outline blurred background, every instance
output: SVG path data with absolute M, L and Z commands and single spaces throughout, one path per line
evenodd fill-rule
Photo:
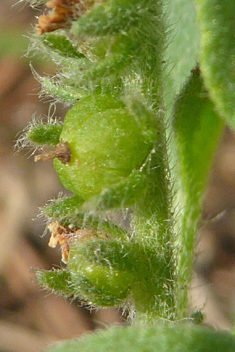
M 58 267 L 61 263 L 60 251 L 47 247 L 49 235 L 42 237 L 45 227 L 45 221 L 38 216 L 38 207 L 44 205 L 49 199 L 56 198 L 63 189 L 59 183 L 51 162 L 35 163 L 27 150 L 17 151 L 13 149 L 18 135 L 26 126 L 35 112 L 40 116 L 47 116 L 50 103 L 39 99 L 37 95 L 40 89 L 39 84 L 34 78 L 29 67 L 30 61 L 39 74 L 54 72 L 53 68 L 47 63 L 35 57 L 28 58 L 24 57 L 28 46 L 27 36 L 32 32 L 39 10 L 33 10 L 23 2 L 16 4 L 16 0 L 0 0 L 0 352 L 36 352 L 42 350 L 50 343 L 77 336 L 97 328 L 104 328 L 110 324 L 123 322 L 120 312 L 110 309 L 90 312 L 85 308 L 79 306 L 79 302 L 70 302 L 41 290 L 34 279 L 33 270 L 37 268 L 49 269 L 53 266 Z M 191 309 L 202 308 L 206 315 L 206 321 L 219 328 L 230 329 L 235 311 L 235 136 L 227 127 L 217 153 L 202 212 L 202 219 L 198 235 L 195 264 L 195 270 L 191 293 Z M 57 105 L 56 116 L 63 117 L 67 108 Z

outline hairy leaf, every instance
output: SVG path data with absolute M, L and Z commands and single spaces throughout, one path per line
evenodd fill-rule
M 179 159 L 180 163 L 179 168 L 179 174 L 182 181 L 181 188 L 182 195 L 181 200 L 181 205 L 184 206 L 181 220 L 180 239 L 182 248 L 180 252 L 179 263 L 179 274 L 184 269 L 184 274 L 179 276 L 179 304 L 181 315 L 185 314 L 183 307 L 187 307 L 187 290 L 181 289 L 190 281 L 195 240 L 196 228 L 200 215 L 203 194 L 207 183 L 209 171 L 212 164 L 214 153 L 222 133 L 224 124 L 214 109 L 214 105 L 209 98 L 198 69 L 195 69 L 176 103 L 174 119 L 174 129 L 177 142 Z
M 214 331 L 207 328 L 201 328 L 188 324 L 183 324 L 179 325 L 174 324 L 170 325 L 161 325 L 145 327 L 144 326 L 118 327 L 110 329 L 106 331 L 99 331 L 95 334 L 90 334 L 80 339 L 67 341 L 48 349 L 47 352 L 105 352 L 110 351 L 115 352 L 119 352 L 123 350 L 127 352 L 200 352 L 222 352 L 220 351 L 233 352 L 235 349 L 235 340 L 231 334 L 224 332 Z
M 234 1 L 228 0 L 198 0 L 198 16 L 201 34 L 201 49 L 200 64 L 206 85 L 218 111 L 225 119 L 228 124 L 233 128 L 235 128 L 235 45 L 235 23 L 234 19 L 235 15 L 235 5 Z

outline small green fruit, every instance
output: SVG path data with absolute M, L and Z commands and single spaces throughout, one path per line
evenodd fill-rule
M 100 307 L 115 306 L 119 305 L 127 298 L 130 293 L 131 287 L 134 277 L 133 273 L 129 272 L 127 267 L 121 269 L 117 268 L 116 262 L 119 258 L 120 254 L 115 252 L 116 248 L 113 241 L 105 237 L 102 239 L 87 238 L 77 242 L 75 241 L 71 247 L 70 252 L 70 256 L 68 262 L 68 268 L 70 273 L 72 286 L 77 290 L 77 294 L 80 298 L 88 301 L 93 305 Z
M 54 161 L 54 166 L 61 182 L 65 188 L 74 193 L 79 195 L 85 200 L 92 196 L 98 195 L 105 189 L 122 181 L 130 175 L 132 170 L 139 169 L 147 157 L 152 147 L 151 142 L 146 138 L 141 125 L 138 121 L 135 116 L 130 113 L 121 101 L 109 95 L 100 95 L 98 96 L 89 96 L 78 102 L 66 115 L 62 132 L 60 136 L 61 141 L 67 143 L 70 149 L 71 157 L 69 163 L 62 163 L 57 157 Z
M 69 261 L 69 267 L 71 278 L 71 283 L 78 291 L 80 299 L 88 300 L 91 304 L 100 307 L 104 307 L 120 305 L 129 295 L 131 283 L 133 279 L 132 274 L 127 272 L 115 270 L 112 267 L 103 265 L 95 264 L 89 261 L 81 255 L 77 255 L 73 256 L 73 251 L 72 249 Z

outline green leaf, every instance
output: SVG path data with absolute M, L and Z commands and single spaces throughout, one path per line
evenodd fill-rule
M 214 154 L 223 129 L 224 124 L 218 114 L 216 113 L 214 105 L 209 98 L 208 93 L 205 88 L 203 82 L 199 69 L 193 70 L 190 78 L 176 103 L 175 108 L 174 120 L 173 124 L 177 142 L 184 189 L 187 198 L 196 197 L 194 202 L 203 195 Z
M 41 85 L 41 89 L 40 96 L 45 97 L 51 97 L 57 101 L 64 102 L 64 103 L 73 104 L 77 101 L 82 97 L 83 97 L 87 94 L 84 89 L 78 88 L 72 85 L 69 85 L 67 81 L 65 84 L 63 77 L 58 77 L 58 79 L 57 80 L 53 78 L 47 76 L 41 77 L 37 75 L 37 78 Z
M 228 0 L 198 0 L 198 18 L 200 26 L 201 36 L 201 51 L 200 64 L 206 85 L 214 102 L 216 107 L 221 115 L 232 128 L 235 128 L 235 43 L 235 20 L 235 5 L 234 1 Z
M 194 251 L 195 237 L 197 224 L 200 216 L 202 200 L 214 154 L 223 130 L 224 123 L 215 111 L 214 106 L 209 98 L 198 69 L 195 69 L 176 103 L 174 119 L 174 130 L 178 148 L 179 162 L 179 174 L 182 181 L 181 189 L 182 193 L 181 200 L 181 205 L 183 209 L 180 233 L 181 249 L 179 259 L 179 283 L 179 296 L 178 301 L 180 314 L 186 314 L 187 304 L 187 290 L 185 288 L 191 277 L 192 265 L 192 260 Z
M 81 217 L 80 221 L 81 221 L 80 227 L 82 225 L 84 216 L 81 211 L 81 207 L 84 203 L 83 199 L 80 196 L 76 195 L 69 198 L 63 199 L 58 199 L 46 205 L 41 209 L 44 215 L 47 217 L 64 223 L 65 220 L 70 221 L 68 220 L 74 219 L 74 218 L 79 216 L 79 212 Z
M 169 145 L 165 153 L 168 153 L 168 157 L 170 166 L 173 186 L 171 190 L 173 201 L 172 212 L 175 214 L 181 214 L 185 204 L 183 197 L 180 197 L 181 186 L 181 181 L 175 171 L 178 164 L 178 158 L 176 142 L 174 136 L 174 129 L 172 125 L 173 121 L 173 108 L 178 95 L 181 91 L 186 83 L 187 79 L 190 77 L 191 71 L 196 65 L 199 54 L 199 31 L 196 19 L 195 0 L 172 0 L 164 2 L 163 9 L 167 26 L 166 46 L 163 55 L 164 70 L 163 71 L 163 99 L 166 110 L 165 114 L 166 126 L 166 134 L 169 141 Z M 175 221 L 173 232 L 177 234 L 181 233 L 181 228 L 179 228 L 179 221 Z
M 155 326 L 145 326 L 117 327 L 99 331 L 94 334 L 89 334 L 80 339 L 65 341 L 48 349 L 47 352 L 108 352 L 106 351 L 118 352 L 122 351 L 129 352 L 202 352 L 219 352 L 223 351 L 230 352 L 234 352 L 235 348 L 235 341 L 233 336 L 226 332 L 215 331 L 211 329 L 198 327 L 189 323 L 187 324 L 177 324 L 165 325 L 159 324 Z
M 66 270 L 41 270 L 36 272 L 36 277 L 38 282 L 43 288 L 43 289 L 51 291 L 59 296 L 68 297 L 74 296 L 74 290 L 72 285 L 71 284 L 71 280 L 70 273 Z
M 163 8 L 168 26 L 168 34 L 166 50 L 164 54 L 165 68 L 165 85 L 166 93 L 165 98 L 170 105 L 172 101 L 182 88 L 190 74 L 191 69 L 194 68 L 198 59 L 199 49 L 199 32 L 196 17 L 195 0 L 172 0 L 170 1 L 166 1 Z
M 42 41 L 43 44 L 48 48 L 52 50 L 57 52 L 60 55 L 65 57 L 76 58 L 84 58 L 85 56 L 77 50 L 73 43 L 64 35 L 57 34 L 51 33 L 47 33 L 40 37 Z

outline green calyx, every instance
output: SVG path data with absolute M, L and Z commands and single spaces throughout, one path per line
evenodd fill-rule
M 140 312 L 144 312 L 147 304 L 150 308 L 159 305 L 161 298 L 165 293 L 164 285 L 168 284 L 166 279 L 161 276 L 165 269 L 165 260 L 150 246 L 144 247 L 134 240 L 117 238 L 107 237 L 100 234 L 99 238 L 91 238 L 80 241 L 75 240 L 71 248 L 68 264 L 68 268 L 71 276 L 71 280 L 74 284 L 74 288 L 80 298 L 87 300 L 93 305 L 104 307 L 112 305 L 119 305 L 127 299 L 131 299 Z
M 126 300 L 129 294 L 130 290 L 130 285 L 131 277 L 129 273 L 123 272 L 118 272 L 108 268 L 89 263 L 83 261 L 80 266 L 80 270 L 76 272 L 71 271 L 72 285 L 75 287 L 80 299 L 87 302 L 93 306 L 100 307 L 118 306 L 122 304 L 124 300 Z
M 111 96 L 103 95 L 98 95 L 85 98 L 78 102 L 66 115 L 63 128 L 60 137 L 61 141 L 68 143 L 70 149 L 71 157 L 69 163 L 64 163 L 55 158 L 54 165 L 61 182 L 65 188 L 80 196 L 85 200 L 91 197 L 99 194 L 113 185 L 121 183 L 131 174 L 133 170 L 139 170 L 146 160 L 153 146 L 153 142 L 149 136 L 145 134 L 145 130 L 142 123 L 131 113 L 128 110 L 120 100 Z
M 102 232 L 96 236 L 98 237 L 88 238 L 78 242 L 76 239 L 71 247 L 68 264 L 68 268 L 70 272 L 72 284 L 80 299 L 87 301 L 92 305 L 102 307 L 117 306 L 125 301 L 130 293 L 131 282 L 133 281 L 133 274 L 129 272 L 127 267 L 118 267 L 116 262 L 120 262 L 120 255 L 117 251 L 123 245 L 119 238 L 115 241 L 108 238 L 109 234 L 103 233 Z
M 60 123 L 54 123 L 52 124 L 48 123 L 46 124 L 40 121 L 36 123 L 28 128 L 27 133 L 27 139 L 30 143 L 34 143 L 36 146 L 45 145 L 50 146 L 54 146 L 59 143 L 63 125 Z
M 153 307 L 160 312 L 162 310 L 161 301 L 165 294 L 171 295 L 169 283 L 163 274 L 164 272 L 166 263 L 164 258 L 150 245 L 144 247 L 136 241 L 128 238 L 128 234 L 115 233 L 115 228 L 105 233 L 104 229 L 108 230 L 107 225 L 101 230 L 96 232 L 83 229 L 75 231 L 72 235 L 69 247 L 68 263 L 67 268 L 62 270 L 40 271 L 37 274 L 38 281 L 45 289 L 50 290 L 59 295 L 67 297 L 78 297 L 83 302 L 88 303 L 92 306 L 99 307 L 119 306 L 124 304 L 128 301 L 132 302 L 139 312 L 144 313 L 147 309 L 150 313 Z M 82 230 L 83 236 L 78 237 Z M 61 231 L 58 236 L 62 235 Z M 169 310 L 169 318 L 171 313 Z

